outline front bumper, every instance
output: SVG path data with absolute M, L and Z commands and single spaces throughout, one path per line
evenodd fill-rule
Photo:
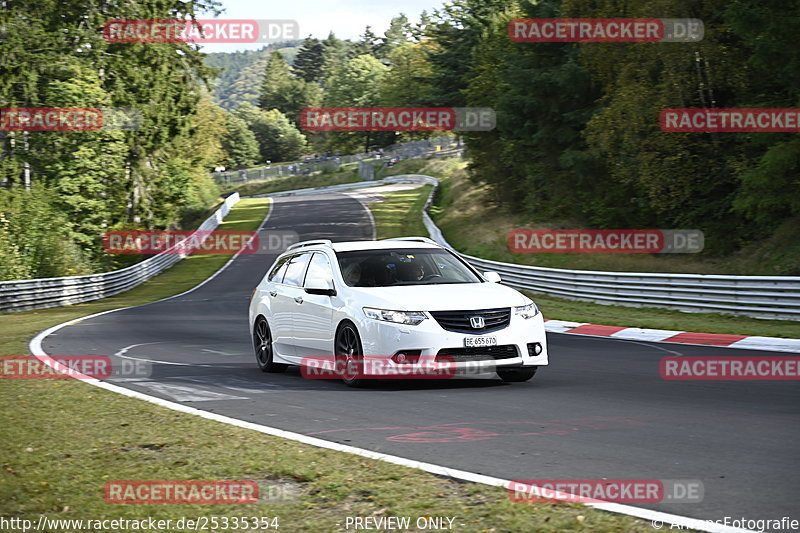
M 537 316 L 527 319 L 512 314 L 509 325 L 499 330 L 478 334 L 468 334 L 444 330 L 432 316 L 415 326 L 398 324 L 366 318 L 358 325 L 365 356 L 385 358 L 387 367 L 409 368 L 414 363 L 396 363 L 390 359 L 399 352 L 420 352 L 416 365 L 432 365 L 440 351 L 446 354 L 450 350 L 458 351 L 465 347 L 465 337 L 497 337 L 497 346 L 516 346 L 517 357 L 496 359 L 487 354 L 485 358 L 470 356 L 470 361 L 461 361 L 455 356 L 456 361 L 454 366 L 459 373 L 473 373 L 490 372 L 499 367 L 544 366 L 548 364 L 548 353 L 543 318 L 540 312 Z M 539 343 L 542 351 L 537 355 L 529 354 L 528 344 Z

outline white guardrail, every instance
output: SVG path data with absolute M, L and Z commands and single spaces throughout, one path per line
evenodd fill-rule
M 8 281 L 0 282 L 0 311 L 18 311 L 47 308 L 80 303 L 115 295 L 133 288 L 183 259 L 187 254 L 163 252 L 126 268 L 109 272 L 87 275 Z M 231 209 L 240 200 L 239 193 L 227 197 L 222 206 L 199 226 L 196 231 L 208 231 L 216 229 Z

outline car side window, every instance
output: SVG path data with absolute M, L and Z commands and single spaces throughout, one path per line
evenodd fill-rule
M 307 266 L 312 254 L 310 253 L 304 253 L 292 257 L 287 264 L 288 265 L 283 280 L 284 284 L 292 286 L 301 286 L 305 276 Z
M 333 280 L 333 275 L 329 260 L 324 253 L 316 252 L 310 261 L 304 284 L 304 287 L 308 285 L 309 281 L 320 281 L 324 282 Z
M 271 282 L 282 283 L 290 257 L 287 256 L 278 261 L 270 272 L 267 279 Z

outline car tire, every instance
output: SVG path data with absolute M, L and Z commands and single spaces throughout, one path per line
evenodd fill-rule
M 534 366 L 530 367 L 515 368 L 499 369 L 496 372 L 502 381 L 511 383 L 528 381 L 534 377 L 538 367 Z
M 288 365 L 273 362 L 273 351 L 271 333 L 267 320 L 263 317 L 259 317 L 254 324 L 253 333 L 253 345 L 258 365 L 262 372 L 271 373 L 280 373 L 286 370 Z
M 365 385 L 365 380 L 363 377 L 363 349 L 359 334 L 354 324 L 350 322 L 343 322 L 338 329 L 334 342 L 334 352 L 337 369 L 342 369 L 342 380 L 348 387 L 361 387 Z

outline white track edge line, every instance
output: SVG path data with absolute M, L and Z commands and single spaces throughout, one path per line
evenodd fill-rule
M 367 204 L 355 195 L 348 195 L 348 196 L 358 201 L 362 208 L 365 210 L 370 221 L 372 233 L 372 240 L 377 240 L 377 226 L 373 215 Z

